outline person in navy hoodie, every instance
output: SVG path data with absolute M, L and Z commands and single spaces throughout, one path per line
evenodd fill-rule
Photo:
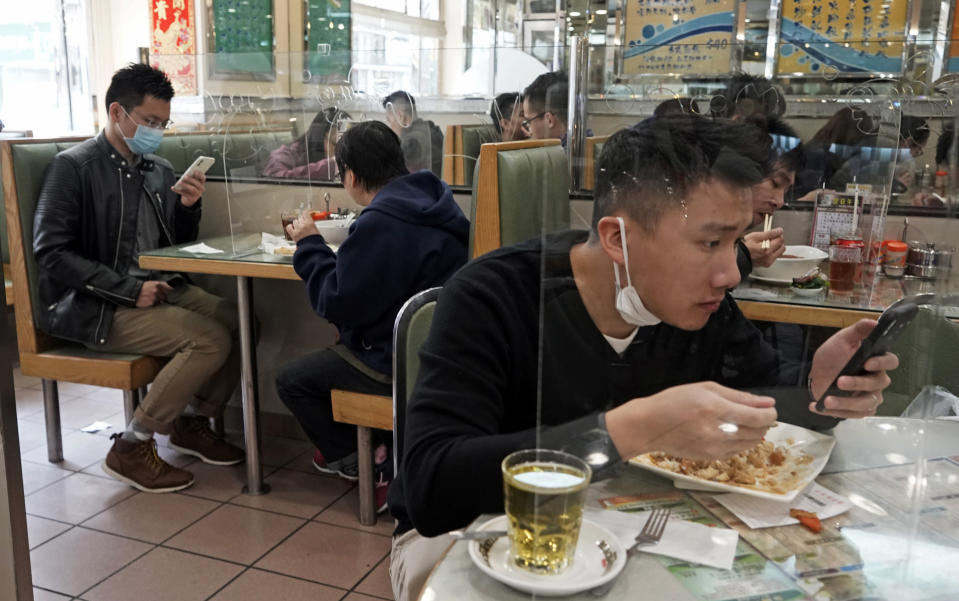
M 450 189 L 429 170 L 408 173 L 399 138 L 386 124 L 369 120 L 350 128 L 337 143 L 334 156 L 347 194 L 364 208 L 336 253 L 328 246 L 307 212 L 287 228 L 297 247 L 293 259 L 295 271 L 304 280 L 313 310 L 339 328 L 340 338 L 338 345 L 298 358 L 283 368 L 276 381 L 277 392 L 317 448 L 313 464 L 320 472 L 336 474 L 352 481 L 357 479 L 356 427 L 333 421 L 330 394 L 331 389 L 345 389 L 362 393 L 390 395 L 392 391 L 393 324 L 400 307 L 416 292 L 444 284 L 468 259 L 469 222 L 453 199 Z M 391 475 L 383 473 L 393 462 L 387 461 L 385 444 L 373 453 L 377 463 L 377 509 L 385 511 L 387 486 Z

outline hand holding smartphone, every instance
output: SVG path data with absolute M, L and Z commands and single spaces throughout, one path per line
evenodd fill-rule
M 203 156 L 199 156 L 184 172 L 174 185 L 172 189 L 178 190 L 183 182 L 187 175 L 195 172 L 206 173 L 216 161 L 213 157 Z
M 861 343 L 859 347 L 827 389 L 816 402 L 816 410 L 821 412 L 826 410 L 824 401 L 827 396 L 850 396 L 856 393 L 852 391 L 840 390 L 837 385 L 839 377 L 863 375 L 867 373 L 864 366 L 868 359 L 887 353 L 895 341 L 918 313 L 918 306 L 911 302 L 905 302 L 892 307 L 882 313 L 875 328 Z

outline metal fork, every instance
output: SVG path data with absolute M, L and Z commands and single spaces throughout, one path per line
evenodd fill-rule
M 639 534 L 635 537 L 634 542 L 626 551 L 626 556 L 625 561 L 637 551 L 640 547 L 657 543 L 662 536 L 671 513 L 671 507 L 662 507 L 653 509 Z M 597 597 L 602 596 L 609 592 L 615 583 L 617 579 L 615 578 L 595 588 L 590 591 L 592 595 Z

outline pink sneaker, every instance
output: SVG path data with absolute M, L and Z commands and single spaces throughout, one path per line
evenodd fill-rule
M 374 497 L 377 515 L 383 513 L 388 509 L 388 490 L 391 481 L 387 479 L 383 473 L 380 473 L 378 479 L 374 485 Z

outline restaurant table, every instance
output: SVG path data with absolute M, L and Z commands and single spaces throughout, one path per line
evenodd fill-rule
M 859 599 L 898 601 L 959 598 L 959 579 L 953 575 L 959 556 L 959 422 L 897 418 L 870 418 L 843 422 L 833 430 L 837 443 L 817 483 L 848 498 L 854 505 L 848 512 L 823 521 L 823 530 L 817 535 L 799 525 L 750 530 L 713 498 L 716 493 L 685 491 L 675 488 L 671 481 L 632 465 L 623 465 L 615 477 L 590 485 L 587 506 L 600 509 L 599 499 L 640 510 L 664 504 L 672 506 L 674 517 L 741 531 L 733 570 L 718 570 L 640 551 L 629 559 L 606 599 L 693 601 L 747 599 L 837 601 Z M 430 576 L 418 599 L 425 601 L 452 599 L 482 601 L 510 601 L 534 598 L 485 575 L 470 559 L 467 546 L 476 542 L 453 542 Z M 922 503 L 911 500 L 907 491 L 914 490 L 919 466 L 925 494 Z M 564 598 L 574 600 L 596 599 L 587 591 Z M 908 584 L 901 581 L 900 570 L 912 570 Z M 472 529 L 494 516 L 484 515 L 473 522 Z M 907 552 L 912 560 L 906 567 L 900 560 Z M 919 457 L 938 458 L 915 463 Z
M 899 278 L 887 278 L 881 275 L 876 277 L 872 286 L 857 286 L 850 295 L 838 295 L 824 290 L 812 296 L 801 296 L 795 293 L 788 282 L 774 284 L 751 277 L 746 278 L 731 292 L 746 317 L 752 320 L 841 328 L 852 324 L 862 319 L 875 319 L 884 308 L 903 297 L 923 293 L 959 294 L 959 277 L 946 280 L 930 280 L 907 276 Z M 959 321 L 959 306 L 945 307 L 944 316 Z
M 233 237 L 227 236 L 148 251 L 140 253 L 139 264 L 142 269 L 230 276 L 236 277 L 239 320 L 239 342 L 241 346 L 241 392 L 247 472 L 246 493 L 253 495 L 265 494 L 270 488 L 263 483 L 259 452 L 260 437 L 258 420 L 259 402 L 256 369 L 256 352 L 254 338 L 254 303 L 251 283 L 254 278 L 300 280 L 293 269 L 291 256 L 268 253 L 258 250 L 261 234 L 251 233 Z M 182 250 L 201 243 L 224 252 L 215 254 L 201 254 Z

